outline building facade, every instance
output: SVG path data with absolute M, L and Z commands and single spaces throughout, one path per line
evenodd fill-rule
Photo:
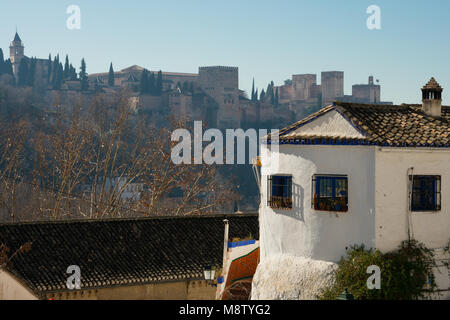
M 450 299 L 450 281 L 448 268 L 444 263 L 443 248 L 450 242 L 450 187 L 450 107 L 441 106 L 441 87 L 432 79 L 423 89 L 423 105 L 371 105 L 338 102 L 280 131 L 279 151 L 272 151 L 268 144 L 262 158 L 262 192 L 260 214 L 260 229 L 261 263 L 277 256 L 296 256 L 337 263 L 352 245 L 361 245 L 387 252 L 394 250 L 405 240 L 416 239 L 435 252 L 438 269 L 433 272 L 442 297 Z

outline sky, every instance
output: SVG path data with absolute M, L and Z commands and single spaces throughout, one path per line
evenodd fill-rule
M 82 56 L 86 59 L 88 73 L 107 72 L 111 61 L 116 71 L 135 64 L 151 70 L 198 73 L 198 66 L 222 65 L 239 67 L 239 87 L 250 92 L 253 78 L 260 91 L 272 80 L 277 86 L 295 74 L 316 73 L 320 84 L 320 71 L 344 71 L 344 94 L 351 94 L 351 84 L 367 83 L 369 74 L 380 80 L 382 100 L 397 103 L 420 103 L 421 96 L 420 89 L 433 75 L 444 89 L 443 104 L 450 105 L 450 0 L 411 1 L 393 0 L 279 0 L 275 1 L 255 0 L 173 0 L 169 1 L 135 0 L 122 1 L 92 0 L 3 1 L 0 13 L 0 46 L 7 57 L 16 26 L 24 44 L 26 55 L 47 58 L 49 54 L 63 56 L 67 55 L 78 69 Z M 370 5 L 378 5 L 381 11 L 381 30 L 368 30 L 366 23 L 370 15 L 365 12 Z M 67 28 L 66 22 L 70 15 L 65 12 L 70 5 L 78 5 L 81 13 L 81 28 L 73 30 Z

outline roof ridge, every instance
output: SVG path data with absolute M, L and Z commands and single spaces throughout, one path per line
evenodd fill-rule
M 54 224 L 67 224 L 84 223 L 107 222 L 122 222 L 127 221 L 131 222 L 136 221 L 166 220 L 177 219 L 185 219 L 192 218 L 196 219 L 207 218 L 214 218 L 241 217 L 248 217 L 257 216 L 259 212 L 244 212 L 242 213 L 213 214 L 199 215 L 175 216 L 166 215 L 164 216 L 132 217 L 124 218 L 111 218 L 89 219 L 58 220 L 42 220 L 28 221 L 6 222 L 0 222 L 0 226 L 21 225 L 31 225 Z

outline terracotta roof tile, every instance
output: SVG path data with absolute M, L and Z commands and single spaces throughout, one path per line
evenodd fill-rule
M 363 133 L 366 139 L 352 139 L 357 144 L 387 145 L 391 146 L 438 147 L 450 147 L 450 107 L 446 106 L 442 106 L 442 116 L 438 118 L 431 117 L 421 111 L 421 105 L 375 105 L 337 102 L 334 105 L 324 108 L 304 119 L 292 125 L 280 130 L 280 143 L 289 143 L 294 140 L 304 140 L 308 144 L 316 144 L 315 139 L 329 139 L 328 143 L 336 144 L 347 143 L 348 141 L 334 137 L 321 136 L 312 138 L 309 136 L 294 136 L 284 137 L 286 134 L 324 114 L 330 111 L 335 110 L 342 114 L 353 126 Z

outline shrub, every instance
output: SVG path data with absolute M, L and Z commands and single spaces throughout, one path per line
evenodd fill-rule
M 428 290 L 432 291 L 437 288 L 433 277 L 428 278 L 428 276 L 436 265 L 433 252 L 422 244 L 414 240 L 402 242 L 399 248 L 394 251 L 386 253 L 382 253 L 378 250 L 370 249 L 365 249 L 364 246 L 354 246 L 349 249 L 347 257 L 341 259 L 335 274 L 335 281 L 334 286 L 323 291 L 318 299 L 334 300 L 342 292 L 346 289 L 357 299 L 363 300 L 368 299 L 409 300 L 421 298 L 425 298 L 427 290 L 424 290 L 424 286 L 429 279 Z M 381 271 L 381 288 L 369 290 L 367 286 L 367 281 L 371 274 L 366 273 L 367 269 L 370 265 L 375 265 L 379 267 Z

